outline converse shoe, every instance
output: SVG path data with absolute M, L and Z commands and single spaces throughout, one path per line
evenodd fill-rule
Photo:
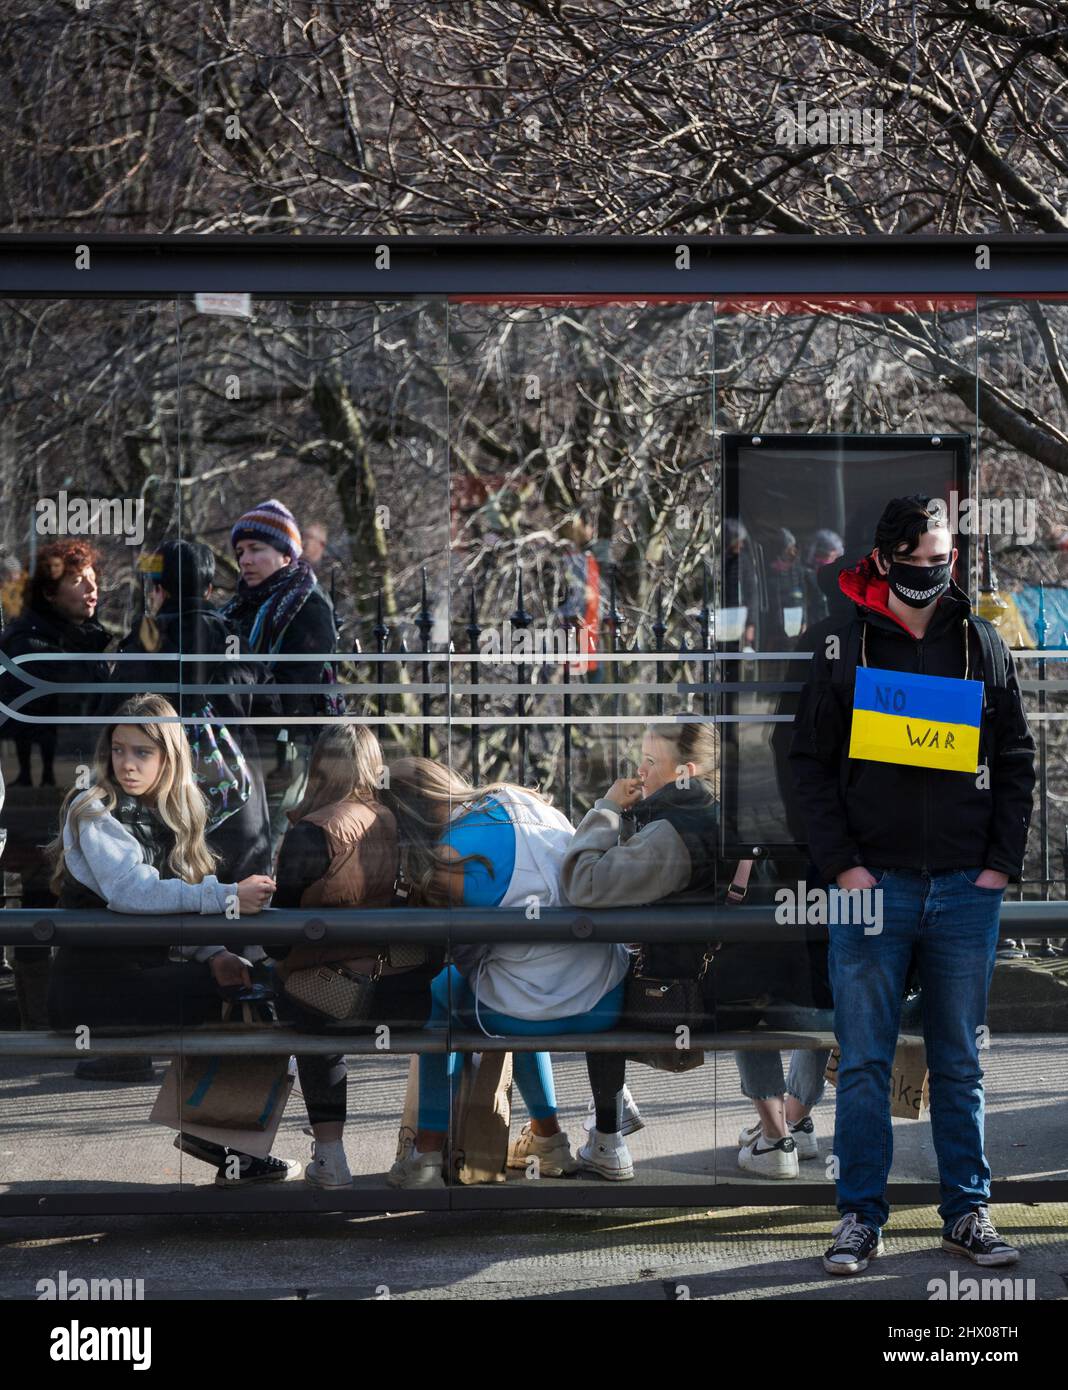
M 172 1141 L 174 1147 L 189 1156 L 218 1168 L 224 1163 L 228 1152 L 225 1147 L 197 1136 L 179 1132 Z
M 999 1237 L 985 1206 L 980 1206 L 959 1218 L 948 1231 L 943 1232 L 942 1249 L 946 1251 L 964 1256 L 979 1265 L 988 1267 L 1014 1264 L 1019 1260 L 1020 1252 Z
M 622 1092 L 622 1108 L 620 1134 L 625 1137 L 638 1131 L 645 1127 L 644 1122 L 636 1102 L 628 1087 L 624 1086 Z M 588 1107 L 587 1117 L 582 1124 L 584 1128 L 588 1133 L 595 1128 L 595 1104 L 591 1101 Z
M 789 1135 L 775 1142 L 764 1136 L 761 1128 L 757 1125 L 755 1135 L 748 1131 L 742 1133 L 750 1135 L 749 1141 L 742 1144 L 739 1151 L 738 1166 L 761 1177 L 775 1179 L 790 1179 L 798 1177 L 798 1155 L 796 1143 Z
M 583 1170 L 593 1172 L 606 1179 L 614 1181 L 630 1180 L 634 1177 L 633 1160 L 621 1134 L 603 1134 L 594 1127 L 578 1153 L 579 1164 Z
M 285 1181 L 300 1174 L 301 1164 L 295 1160 L 283 1160 L 272 1157 L 260 1158 L 230 1150 L 215 1176 L 215 1185 L 228 1188 L 268 1182 Z M 239 1159 L 238 1173 L 234 1176 L 229 1175 L 231 1160 L 235 1157 Z
M 541 1137 L 534 1134 L 528 1122 L 523 1127 L 519 1137 L 509 1146 L 507 1166 L 512 1169 L 527 1169 L 531 1159 L 537 1159 L 537 1174 L 541 1177 L 560 1177 L 569 1176 L 579 1171 L 579 1164 L 571 1152 L 567 1134 L 562 1132 L 549 1137 Z
M 861 1272 L 868 1267 L 869 1260 L 883 1254 L 884 1250 L 880 1231 L 859 1221 L 855 1213 L 849 1211 L 832 1231 L 832 1244 L 823 1255 L 823 1267 L 828 1273 L 836 1275 L 851 1275 Z
M 442 1174 L 442 1156 L 441 1152 L 420 1153 L 413 1148 L 407 1156 L 394 1162 L 390 1169 L 386 1179 L 388 1185 L 397 1189 L 432 1188 L 442 1188 L 446 1186 Z
M 325 1145 L 313 1140 L 311 1162 L 306 1165 L 304 1171 L 304 1179 L 309 1184 L 321 1188 L 334 1189 L 351 1187 L 352 1177 L 341 1140 Z

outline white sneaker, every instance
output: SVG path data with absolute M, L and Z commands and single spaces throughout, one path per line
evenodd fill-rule
M 603 1134 L 594 1128 L 583 1146 L 578 1150 L 578 1160 L 584 1170 L 591 1171 L 608 1180 L 619 1181 L 632 1179 L 634 1175 L 632 1158 L 621 1134 Z
M 644 1122 L 636 1102 L 628 1087 L 624 1085 L 622 1093 L 622 1109 L 620 1134 L 625 1137 L 638 1131 L 645 1127 Z M 595 1106 L 592 1100 L 589 1104 L 587 1117 L 583 1123 L 584 1128 L 588 1133 L 595 1128 Z
M 333 1189 L 349 1187 L 352 1183 L 352 1177 L 343 1147 L 340 1142 L 321 1146 L 313 1140 L 311 1162 L 306 1165 L 304 1172 L 305 1181 L 317 1187 Z
M 386 1179 L 388 1185 L 394 1188 L 445 1188 L 445 1183 L 442 1174 L 442 1156 L 441 1152 L 419 1153 L 413 1149 L 405 1158 L 395 1161 L 390 1169 Z
M 800 1161 L 815 1159 L 819 1157 L 819 1143 L 814 1131 L 813 1119 L 809 1116 L 793 1124 L 788 1124 L 789 1135 L 794 1139 Z
M 799 1161 L 819 1158 L 819 1147 L 810 1116 L 794 1124 L 788 1125 L 789 1136 L 795 1141 Z M 740 1131 L 738 1141 L 739 1147 L 749 1147 L 761 1133 L 761 1124 L 757 1123 Z
M 541 1177 L 560 1177 L 569 1176 L 579 1171 L 579 1164 L 571 1152 L 567 1134 L 562 1132 L 550 1137 L 541 1137 L 534 1134 L 528 1122 L 523 1127 L 519 1137 L 509 1146 L 507 1166 L 512 1169 L 526 1169 L 533 1158 L 537 1160 L 537 1174 Z
M 748 1143 L 743 1143 L 739 1150 L 738 1163 L 740 1167 L 759 1176 L 774 1179 L 786 1179 L 797 1178 L 799 1174 L 798 1156 L 795 1141 L 790 1136 L 776 1141 L 766 1140 L 758 1126 L 757 1132 Z

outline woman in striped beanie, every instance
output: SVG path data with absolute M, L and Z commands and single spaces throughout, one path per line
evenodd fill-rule
M 238 631 L 250 651 L 257 654 L 329 653 L 337 650 L 337 635 L 332 605 L 302 555 L 301 534 L 293 514 L 277 499 L 268 499 L 240 517 L 232 529 L 231 542 L 242 574 L 236 593 L 222 613 Z M 307 662 L 264 662 L 257 680 L 276 682 L 280 688 L 277 698 L 258 697 L 253 713 L 284 717 L 333 716 L 345 713 L 344 700 L 330 689 L 337 682 L 335 663 L 312 659 Z M 277 740 L 286 746 L 292 783 L 272 815 L 272 829 L 278 839 L 286 828 L 285 811 L 301 795 L 311 746 L 322 726 L 306 724 L 278 731 Z M 281 688 L 290 685 L 315 685 L 322 688 L 314 694 L 283 693 Z

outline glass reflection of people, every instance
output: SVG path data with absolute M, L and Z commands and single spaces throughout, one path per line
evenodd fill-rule
M 637 777 L 617 779 L 582 820 L 564 858 L 562 884 L 567 899 L 576 906 L 595 908 L 642 905 L 685 897 L 695 901 L 712 901 L 715 891 L 719 832 L 718 807 L 713 780 L 717 743 L 712 724 L 652 724 L 643 736 Z M 634 1171 L 624 1136 L 643 1125 L 626 1083 L 624 1054 L 602 1054 L 614 1070 L 609 1078 L 612 1107 L 597 1106 L 588 1142 L 579 1157 L 602 1174 L 612 1165 L 627 1173 Z M 653 942 L 644 948 L 645 971 L 652 976 L 698 977 L 705 947 Z
M 25 708 L 25 714 L 49 720 L 37 725 L 9 719 L 5 730 L 15 741 L 20 772 L 9 786 L 4 822 L 7 829 L 6 868 L 20 876 L 22 907 L 54 906 L 48 871 L 38 848 L 52 832 L 63 789 L 56 786 L 56 759 L 63 766 L 90 762 L 97 730 L 91 725 L 67 723 L 67 719 L 101 713 L 99 685 L 109 679 L 106 661 L 76 658 L 103 653 L 111 638 L 97 617 L 100 555 L 83 539 L 63 538 L 41 546 L 19 605 L 19 612 L 0 634 L 0 649 L 10 658 L 70 654 L 71 660 L 30 661 L 19 668 L 25 675 L 68 686 L 68 690 L 37 697 Z M 45 1029 L 50 953 L 47 947 L 21 946 L 11 949 L 21 1024 L 24 1029 Z M 0 685 L 6 703 L 26 689 L 20 677 L 4 672 Z M 32 750 L 35 743 L 41 750 L 40 786 L 32 791 Z
M 303 542 L 303 555 L 308 563 L 314 570 L 318 570 L 327 552 L 328 540 L 328 532 L 326 527 L 321 521 L 312 521 L 305 526 L 302 536 Z
M 289 813 L 290 826 L 280 846 L 273 905 L 280 908 L 383 908 L 394 903 L 399 864 L 396 820 L 379 797 L 385 778 L 381 746 L 371 730 L 356 724 L 336 724 L 322 731 L 313 751 L 306 795 Z M 280 976 L 342 960 L 348 970 L 378 979 L 366 1024 L 421 1029 L 431 1013 L 430 983 L 440 966 L 425 949 L 422 963 L 394 962 L 389 942 L 331 945 L 306 942 L 274 949 Z M 344 1054 L 297 1055 L 300 1084 L 314 1137 L 312 1159 L 305 1169 L 305 1180 L 314 1186 L 338 1189 L 352 1185 L 343 1140 L 347 1111 L 347 1078 Z M 284 994 L 278 1008 L 305 1030 L 318 1028 L 322 1020 Z
M 772 557 L 766 567 L 767 615 L 763 642 L 765 650 L 776 651 L 791 649 L 804 624 L 803 574 L 796 537 L 788 528 L 777 528 L 772 534 L 770 546 Z
M 570 823 L 541 793 L 505 782 L 474 788 L 461 775 L 436 760 L 412 756 L 394 761 L 382 799 L 397 819 L 401 863 L 412 890 L 413 905 L 529 906 L 532 899 L 548 907 L 561 904 L 560 867 L 573 833 Z M 629 958 L 623 945 L 597 942 L 500 942 L 479 946 L 452 945 L 453 963 L 434 980 L 430 1028 L 445 1029 L 451 1020 L 493 1035 L 545 1036 L 610 1030 L 620 1017 Z M 536 1158 L 541 1177 L 567 1177 L 580 1167 L 559 1124 L 550 1053 L 538 1051 L 514 1053 L 514 1077 L 531 1119 L 508 1149 L 508 1167 L 524 1169 Z M 420 1058 L 418 1127 L 412 1152 L 394 1163 L 386 1182 L 397 1188 L 441 1187 L 441 1162 L 449 1125 L 449 1076 L 457 1074 L 459 1055 L 427 1054 Z M 613 1105 L 617 1086 L 605 1079 L 612 1069 L 601 1052 L 590 1052 L 585 1060 L 597 1109 Z M 614 1180 L 633 1176 L 615 1165 L 597 1171 Z
M 560 531 L 566 545 L 563 556 L 563 575 L 564 597 L 556 613 L 562 623 L 573 630 L 571 649 L 576 652 L 596 652 L 601 613 L 602 591 L 602 560 L 606 558 L 608 547 L 597 545 L 595 510 L 584 505 L 571 516 Z M 586 663 L 586 673 L 589 679 L 599 680 L 597 661 L 590 660 Z M 561 674 L 558 669 L 554 674 L 557 679 Z
M 194 778 L 189 746 L 173 706 L 161 695 L 143 694 L 125 701 L 99 736 L 88 789 L 71 788 L 61 808 L 59 835 L 48 845 L 47 862 L 53 871 L 52 886 L 61 909 L 102 909 L 139 916 L 155 914 L 225 914 L 236 898 L 242 916 L 261 912 L 276 886 L 266 875 L 252 875 L 238 882 L 223 882 L 214 874 L 215 858 L 205 842 L 206 805 Z M 174 1028 L 196 1022 L 217 1022 L 225 989 L 250 985 L 249 958 L 237 955 L 221 944 L 173 948 L 182 959 L 173 960 L 168 944 L 87 946 L 69 942 L 59 948 L 53 964 L 48 997 L 49 1020 L 56 1030 L 123 1025 Z M 236 1153 L 214 1143 L 180 1132 L 174 1146 L 216 1168 L 215 1185 L 235 1186 L 294 1177 L 299 1164 Z
M 307 655 L 307 661 L 257 663 L 261 681 L 275 681 L 280 687 L 277 697 L 256 697 L 255 713 L 273 715 L 285 726 L 286 717 L 331 716 L 344 713 L 344 701 L 329 692 L 337 680 L 336 664 L 319 658 L 338 649 L 333 608 L 302 552 L 302 538 L 292 513 L 279 500 L 269 499 L 240 517 L 232 529 L 231 540 L 241 573 L 237 593 L 222 610 L 222 616 L 234 626 L 252 654 Z M 282 786 L 280 799 L 271 809 L 272 846 L 275 850 L 289 824 L 286 815 L 303 795 L 311 746 L 322 726 L 306 724 L 279 728 L 277 738 Z M 312 685 L 321 688 L 315 694 L 286 693 L 281 686 Z
M 114 679 L 151 691 L 182 684 L 191 689 L 172 698 L 184 716 L 202 712 L 209 702 L 213 716 L 227 720 L 225 739 L 232 740 L 249 779 L 245 799 L 232 807 L 212 805 L 207 838 L 209 848 L 219 857 L 218 874 L 229 882 L 269 872 L 272 862 L 267 800 L 254 727 L 239 723 L 252 712 L 253 696 L 236 687 L 255 685 L 261 678 L 257 665 L 227 658 L 227 653 L 240 649 L 239 635 L 210 602 L 215 574 L 215 556 L 206 544 L 185 540 L 167 540 L 153 556 L 160 569 L 151 572 L 145 617 L 118 645 L 121 653 L 188 654 L 186 660 L 117 662 Z M 219 659 L 196 662 L 187 658 L 195 653 Z M 187 735 L 194 736 L 194 726 L 186 725 Z M 203 688 L 210 685 L 219 687 L 209 693 Z
M 723 525 L 724 566 L 723 609 L 744 609 L 740 639 L 723 633 L 723 621 L 718 621 L 716 626 L 717 644 L 729 648 L 736 645 L 743 649 L 753 650 L 757 643 L 757 617 L 760 605 L 760 588 L 758 574 L 748 529 L 740 519 L 724 518 Z
M 844 553 L 844 544 L 840 535 L 834 530 L 823 528 L 816 532 L 806 549 L 804 563 L 804 588 L 805 626 L 810 627 L 829 615 L 830 609 L 826 596 L 820 582 L 820 570 L 841 558 Z

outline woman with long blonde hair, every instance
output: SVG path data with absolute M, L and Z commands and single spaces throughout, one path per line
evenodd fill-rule
M 505 782 L 476 787 L 439 761 L 412 757 L 393 762 L 383 799 L 397 818 L 402 868 L 413 887 L 412 900 L 424 905 L 557 906 L 567 902 L 560 887 L 560 869 L 574 830 L 541 793 Z M 610 1029 L 619 1020 L 628 956 L 625 946 L 594 942 L 497 942 L 479 948 L 453 947 L 453 964 L 435 979 L 430 1027 L 445 1028 L 451 1016 L 492 1036 L 554 1034 Z M 523 1169 L 536 1157 L 542 1177 L 562 1177 L 575 1172 L 578 1166 L 558 1122 L 550 1055 L 541 1051 L 514 1055 L 514 1076 L 531 1118 L 509 1150 L 508 1166 Z M 448 1127 L 449 1074 L 455 1074 L 459 1058 L 428 1054 L 420 1058 L 418 1128 L 413 1153 L 394 1164 L 387 1181 L 395 1187 L 441 1186 L 441 1157 Z M 601 1103 L 594 1062 L 589 1068 L 596 1099 Z
M 291 826 L 280 845 L 274 903 L 279 907 L 385 907 L 394 903 L 399 866 L 395 817 L 379 798 L 386 771 L 379 741 L 368 727 L 342 722 L 323 729 L 313 749 L 304 797 L 288 814 Z M 377 979 L 370 1014 L 364 1024 L 411 1029 L 423 1028 L 430 1013 L 430 982 L 441 967 L 443 955 L 416 947 L 360 944 L 336 946 L 297 945 L 284 954 L 279 973 L 288 976 L 292 971 L 343 960 L 349 969 Z M 347 1112 L 347 1083 L 343 1054 L 298 1056 L 300 1083 L 314 1137 L 312 1160 L 305 1169 L 305 1178 L 311 1185 L 327 1188 L 348 1187 L 352 1182 L 342 1141 Z M 286 996 L 282 1009 L 300 1026 L 313 1029 L 321 1021 Z
M 59 834 L 46 850 L 53 866 L 52 886 L 61 909 L 105 908 L 118 913 L 222 913 L 236 900 L 243 916 L 260 912 L 275 887 L 268 876 L 252 875 L 237 883 L 222 883 L 213 873 L 214 857 L 205 843 L 206 805 L 194 778 L 188 743 L 174 707 L 161 695 L 145 694 L 126 700 L 100 735 L 88 788 L 73 788 L 62 803 Z M 223 989 L 250 984 L 248 960 L 222 945 L 180 948 L 181 960 L 173 961 L 168 945 L 152 946 L 61 946 L 52 965 L 49 998 L 50 1021 L 56 1029 L 124 1024 L 173 1027 L 218 1020 Z M 228 1186 L 287 1178 L 295 1165 L 240 1154 L 240 1173 L 229 1175 L 226 1149 L 180 1134 L 175 1146 L 218 1167 L 216 1184 Z

